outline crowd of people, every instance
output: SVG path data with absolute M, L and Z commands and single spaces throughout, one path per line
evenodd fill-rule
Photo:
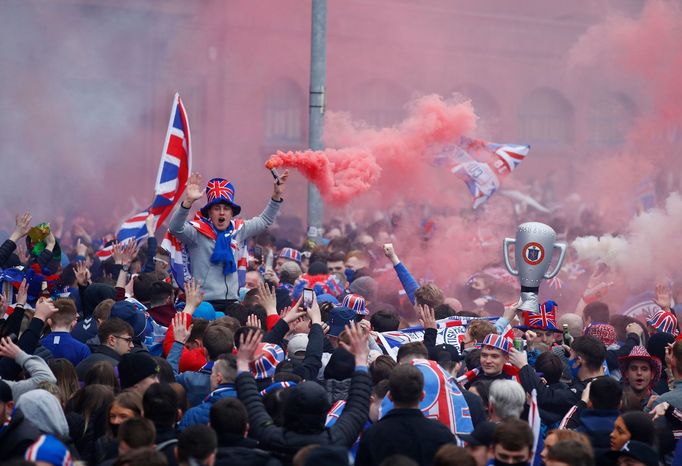
M 383 229 L 346 231 L 329 227 L 327 237 L 298 244 L 269 230 L 282 204 L 288 173 L 279 176 L 262 214 L 242 221 L 233 184 L 221 178 L 210 179 L 205 188 L 198 174 L 191 175 L 183 199 L 170 218 L 167 231 L 183 246 L 184 274 L 171 273 L 171 254 L 158 246 L 153 215 L 147 220 L 148 238 L 143 242 L 101 244 L 78 218 L 68 233 L 61 228 L 33 228 L 30 213 L 17 215 L 14 230 L 0 247 L 2 291 L 0 330 L 0 461 L 9 465 L 327 465 L 532 465 L 565 466 L 682 464 L 682 356 L 673 289 L 655 286 L 656 312 L 645 321 L 611 313 L 603 285 L 604 271 L 597 267 L 575 307 L 547 300 L 536 312 L 524 312 L 496 291 L 496 276 L 477 272 L 455 296 L 434 283 L 415 280 Z M 421 327 L 423 337 L 391 349 L 381 334 Z M 451 324 L 463 328 L 458 341 L 444 341 L 441 332 Z M 207 200 L 191 218 L 190 209 L 206 194 Z

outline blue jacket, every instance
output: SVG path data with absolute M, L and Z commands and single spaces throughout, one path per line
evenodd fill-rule
M 50 351 L 54 358 L 64 358 L 70 361 L 75 367 L 83 360 L 92 354 L 90 348 L 85 344 L 74 338 L 70 333 L 61 331 L 55 331 L 46 336 L 40 341 L 42 345 Z
M 181 353 L 183 348 L 182 344 L 178 342 L 174 342 L 168 355 L 167 360 L 172 368 L 177 381 L 185 388 L 189 405 L 192 407 L 199 405 L 210 393 L 210 370 L 206 371 L 190 372 L 179 372 L 179 362 Z
M 180 431 L 192 425 L 199 424 L 209 424 L 210 410 L 213 404 L 219 400 L 226 397 L 237 397 L 236 387 L 234 383 L 220 384 L 215 391 L 210 393 L 208 397 L 200 404 L 188 410 L 183 417 L 178 427 Z

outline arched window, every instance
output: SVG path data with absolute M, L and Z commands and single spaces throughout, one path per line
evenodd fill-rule
M 455 88 L 454 92 L 461 95 L 465 99 L 470 100 L 474 108 L 475 113 L 479 118 L 479 126 L 490 131 L 496 130 L 499 124 L 500 114 L 500 108 L 497 101 L 489 91 L 477 85 L 466 83 Z
M 518 114 L 520 140 L 532 144 L 543 144 L 550 145 L 569 144 L 574 141 L 574 111 L 570 103 L 557 91 L 550 89 L 544 88 L 534 90 L 523 99 Z
M 283 78 L 276 81 L 267 94 L 265 105 L 265 139 L 267 143 L 278 144 L 301 144 L 304 140 L 304 132 L 306 102 L 304 92 L 296 82 L 287 78 Z
M 589 142 L 594 145 L 599 146 L 609 146 L 622 144 L 636 117 L 637 113 L 637 109 L 635 103 L 625 94 L 618 92 L 608 92 L 592 99 L 590 107 L 588 119 L 589 125 Z
M 391 126 L 401 121 L 405 114 L 404 106 L 407 104 L 408 98 L 407 92 L 400 86 L 390 81 L 376 79 L 364 83 L 356 88 L 353 95 L 355 104 L 352 109 L 353 116 L 362 119 L 370 125 L 379 128 Z

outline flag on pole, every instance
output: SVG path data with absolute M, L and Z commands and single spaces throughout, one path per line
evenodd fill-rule
M 528 419 L 528 423 L 533 433 L 534 439 L 534 443 L 532 451 L 534 459 L 531 465 L 535 466 L 541 464 L 537 461 L 540 459 L 538 448 L 540 439 L 541 423 L 537 398 L 537 390 L 533 389 L 531 393 L 531 399 L 529 407 Z
M 116 235 L 117 242 L 124 242 L 132 239 L 139 241 L 145 238 L 148 234 L 145 221 L 148 215 L 154 215 L 154 222 L 157 227 L 163 223 L 179 200 L 185 189 L 191 168 L 191 154 L 190 129 L 186 112 L 183 104 L 178 93 L 176 93 L 173 100 L 169 122 L 155 184 L 155 195 L 150 207 L 131 216 L 123 222 Z

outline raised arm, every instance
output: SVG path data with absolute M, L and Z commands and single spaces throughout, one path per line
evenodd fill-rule
M 36 356 L 30 355 L 23 351 L 8 338 L 3 338 L 0 342 L 0 356 L 12 359 L 21 367 L 26 371 L 29 377 L 25 380 L 15 382 L 9 381 L 12 391 L 13 398 L 16 400 L 20 395 L 36 388 L 40 382 L 46 381 L 52 383 L 57 383 L 56 378 L 46 363 L 40 357 Z
M 174 211 L 169 222 L 169 232 L 175 236 L 183 243 L 188 245 L 192 245 L 196 243 L 197 231 L 190 225 L 186 221 L 190 210 L 194 202 L 202 197 L 203 193 L 201 186 L 201 176 L 197 173 L 192 173 L 188 181 L 184 197 L 178 209 Z
M 283 200 L 283 196 L 288 178 L 288 171 L 286 171 L 274 182 L 273 189 L 273 193 L 266 207 L 260 215 L 252 218 L 244 222 L 244 231 L 242 239 L 246 239 L 259 234 L 272 224 Z
M 414 294 L 419 287 L 419 285 L 406 267 L 400 260 L 396 254 L 392 243 L 388 243 L 383 246 L 385 256 L 392 262 L 395 271 L 410 301 L 414 306 L 415 302 Z

